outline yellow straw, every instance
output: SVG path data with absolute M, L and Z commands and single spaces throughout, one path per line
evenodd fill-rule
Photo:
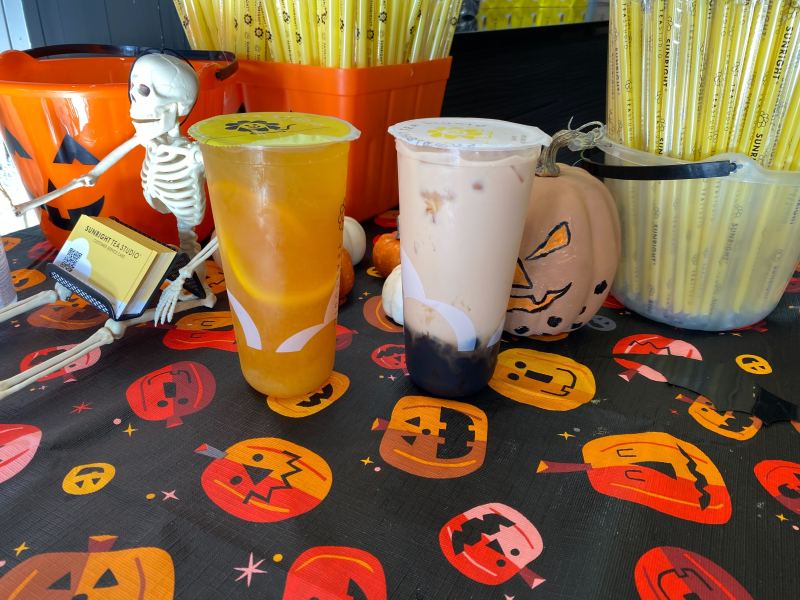
M 329 12 L 327 24 L 327 35 L 329 52 L 327 59 L 327 66 L 339 68 L 342 50 L 342 35 L 340 29 L 340 25 L 342 17 L 342 10 L 341 0 L 328 0 L 328 8 Z
M 218 27 L 213 0 L 198 0 L 199 6 L 199 10 L 206 25 L 209 37 L 209 49 L 217 50 L 221 49 Z
M 356 24 L 356 6 L 357 0 L 341 0 L 342 10 L 343 29 L 341 33 L 341 44 L 342 50 L 340 63 L 339 67 L 348 68 L 354 66 L 354 58 L 356 39 L 355 40 Z
M 800 9 L 787 5 L 785 17 L 780 26 L 780 39 L 775 48 L 768 74 L 770 83 L 762 100 L 760 111 L 765 120 L 757 120 L 756 125 L 756 133 L 751 140 L 750 155 L 766 166 L 771 168 L 776 147 L 779 139 L 784 131 L 783 123 L 788 107 L 788 103 L 794 90 L 798 72 L 797 58 L 800 41 L 798 30 L 800 23 Z M 760 149 L 756 152 L 756 136 L 762 134 Z
M 323 66 L 329 66 L 329 53 L 330 51 L 328 37 L 329 33 L 328 28 L 328 20 L 330 16 L 328 9 L 328 0 L 316 0 L 316 11 L 317 15 L 316 24 L 316 35 L 318 50 L 319 64 Z
M 278 3 L 271 0 L 259 0 L 262 6 L 265 14 L 266 22 L 266 35 L 272 59 L 278 62 L 287 62 L 286 46 L 283 37 L 283 32 L 279 16 L 280 12 Z
M 780 169 L 793 169 L 792 160 L 798 152 L 798 146 L 800 146 L 800 85 L 795 84 L 793 93 L 789 103 L 790 109 L 786 116 L 784 127 L 785 134 L 780 136 L 773 161 L 773 168 Z
M 388 23 L 389 17 L 388 8 L 388 0 L 379 0 L 378 9 L 375 16 L 375 26 L 377 38 L 377 42 L 375 45 L 375 65 L 381 65 L 388 64 L 387 59 L 388 48 L 387 45 Z
M 704 158 L 711 155 L 716 145 L 719 120 L 726 74 L 726 61 L 730 39 L 730 31 L 733 4 L 731 0 L 722 0 L 714 14 L 708 38 L 709 44 L 705 74 L 705 83 L 703 91 L 701 121 L 700 153 L 698 158 Z
M 778 39 L 779 22 L 783 11 L 783 0 L 774 0 L 769 3 L 769 12 L 762 35 L 754 71 L 753 85 L 749 93 L 749 100 L 745 106 L 745 119 L 741 129 L 741 133 L 736 145 L 737 149 L 749 155 L 756 132 L 756 123 L 759 116 L 762 100 L 767 94 L 769 62 Z
M 357 33 L 356 37 L 357 41 L 356 62 L 356 67 L 365 67 L 369 66 L 369 31 L 371 27 L 371 4 L 370 0 L 358 0 L 356 15 L 357 27 Z
M 455 0 L 454 9 L 451 13 L 448 30 L 447 31 L 444 44 L 440 54 L 439 58 L 444 58 L 450 55 L 450 53 L 461 11 L 462 0 Z
M 422 0 L 420 7 L 420 18 L 412 37 L 407 61 L 413 63 L 421 60 L 427 32 L 427 24 L 430 18 L 430 14 L 434 8 L 430 5 L 437 0 Z
M 446 24 L 448 4 L 445 0 L 441 0 L 437 5 L 432 19 L 430 32 L 426 42 L 427 46 L 425 49 L 425 57 L 429 60 L 434 59 L 438 48 L 444 35 Z
M 421 17 L 421 0 L 413 0 L 409 9 L 404 16 L 405 20 L 405 26 L 401 32 L 402 35 L 398 49 L 396 59 L 397 63 L 407 62 L 409 56 L 414 35 L 419 26 Z

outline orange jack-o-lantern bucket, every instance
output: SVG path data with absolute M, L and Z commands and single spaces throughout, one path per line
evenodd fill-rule
M 129 115 L 129 72 L 134 59 L 144 51 L 132 46 L 67 45 L 38 48 L 24 52 L 10 51 L 0 54 L 0 132 L 20 173 L 23 184 L 33 198 L 64 185 L 87 172 L 115 148 L 133 136 L 134 130 Z M 140 176 L 145 150 L 138 146 L 100 177 L 95 186 L 76 189 L 40 208 L 41 229 L 52 245 L 60 247 L 81 215 L 114 216 L 131 226 L 167 243 L 178 243 L 175 216 L 159 214 L 147 205 L 142 194 Z M 227 77 L 237 68 L 230 53 L 183 52 L 198 74 L 199 90 L 197 102 L 181 127 L 184 132 L 194 122 L 225 112 L 235 112 L 235 87 Z M 213 223 L 210 210 L 197 230 L 200 240 L 210 234 Z M 13 199 L 18 205 L 24 199 Z

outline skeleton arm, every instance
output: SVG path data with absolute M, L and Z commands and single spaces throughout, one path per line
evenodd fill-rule
M 104 174 L 109 168 L 118 162 L 134 148 L 139 145 L 140 141 L 137 137 L 133 137 L 114 149 L 86 174 L 71 181 L 64 186 L 37 198 L 32 199 L 19 205 L 13 205 L 16 216 L 20 216 L 27 211 L 43 205 L 62 196 L 75 189 L 93 186 L 98 178 Z
M 184 282 L 219 248 L 218 238 L 215 236 L 208 243 L 205 248 L 192 258 L 184 267 L 180 269 L 178 277 L 163 291 L 159 299 L 155 312 L 154 321 L 156 325 L 171 321 L 178 300 L 182 291 Z M 207 294 L 213 295 L 208 289 Z

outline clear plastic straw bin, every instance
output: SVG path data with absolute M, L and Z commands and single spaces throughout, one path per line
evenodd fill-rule
M 684 328 L 715 331 L 739 328 L 760 321 L 777 306 L 800 257 L 800 172 L 769 171 L 742 154 L 722 154 L 693 163 L 630 149 L 606 139 L 599 144 L 606 157 L 603 165 L 588 161 L 589 170 L 602 177 L 617 202 L 622 230 L 622 255 L 612 293 L 629 308 L 654 320 Z

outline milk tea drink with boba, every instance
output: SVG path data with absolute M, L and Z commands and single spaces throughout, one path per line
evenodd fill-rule
M 542 145 L 548 144 L 551 138 L 536 128 L 496 120 L 436 118 L 408 121 L 394 125 L 388 130 L 396 138 L 400 195 L 400 231 L 406 362 L 412 380 L 431 394 L 452 397 L 470 395 L 485 386 L 494 370 L 537 161 Z

